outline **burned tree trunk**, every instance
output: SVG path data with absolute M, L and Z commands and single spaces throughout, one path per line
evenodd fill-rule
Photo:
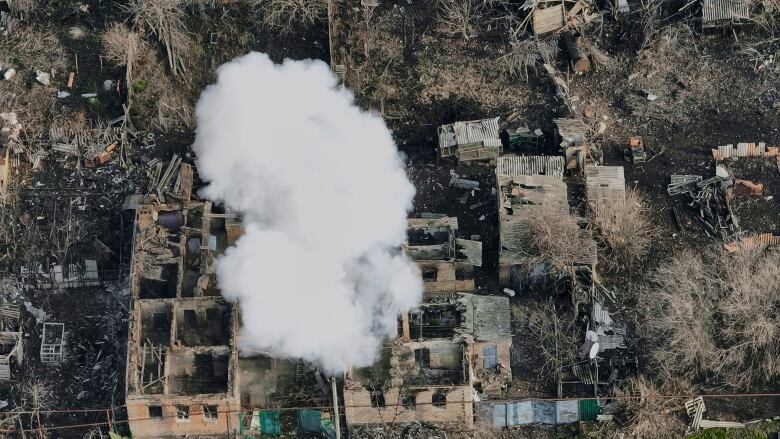
M 583 45 L 581 37 L 573 32 L 565 32 L 562 37 L 571 58 L 571 65 L 576 74 L 583 74 L 589 71 L 590 67 L 590 63 L 587 52 Z

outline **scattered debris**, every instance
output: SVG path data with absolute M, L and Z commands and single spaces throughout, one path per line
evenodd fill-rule
M 702 176 L 694 175 L 671 175 L 671 181 L 667 188 L 667 192 L 672 196 L 686 194 L 691 200 L 690 206 L 697 206 L 699 214 L 694 217 L 703 225 L 708 236 L 720 236 L 723 240 L 727 240 L 739 233 L 740 229 L 738 221 L 731 208 L 727 191 L 732 189 L 734 182 L 732 177 L 726 178 L 715 176 L 703 181 Z

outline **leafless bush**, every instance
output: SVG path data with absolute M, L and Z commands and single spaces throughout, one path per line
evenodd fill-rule
M 24 382 L 21 386 L 21 393 L 22 405 L 29 410 L 37 411 L 40 410 L 44 410 L 51 407 L 54 401 L 54 397 L 51 382 L 39 379 Z
M 635 189 L 628 189 L 625 194 L 625 198 L 620 200 L 610 200 L 598 199 L 591 206 L 592 223 L 596 232 L 606 244 L 610 251 L 608 260 L 613 264 L 632 263 L 646 254 L 652 236 L 652 227 L 647 214 L 647 208 L 643 203 L 639 194 Z
M 573 335 L 575 332 L 572 319 L 560 312 L 552 302 L 541 302 L 527 301 L 513 307 L 513 316 L 522 325 L 526 326 L 536 339 L 534 344 L 540 348 L 544 363 L 538 370 L 539 377 L 556 382 L 560 370 L 564 366 L 575 362 L 574 352 L 578 352 L 579 346 L 577 341 Z
M 477 36 L 486 13 L 485 3 L 481 0 L 438 0 L 437 5 L 438 11 L 436 19 L 441 30 L 444 34 L 452 36 L 460 35 L 467 39 Z
M 8 4 L 11 11 L 14 12 L 29 13 L 39 8 L 39 0 L 8 0 Z
M 541 40 L 531 39 L 527 39 L 520 41 L 516 40 L 512 42 L 508 53 L 499 59 L 501 69 L 511 76 L 518 76 L 524 79 L 528 80 L 528 71 L 546 63 L 551 63 L 556 58 L 558 50 L 558 41 L 556 37 Z
M 552 264 L 556 269 L 567 270 L 576 263 L 581 262 L 588 249 L 593 247 L 593 243 L 588 231 L 581 228 L 575 217 L 549 208 L 534 209 L 528 222 L 531 236 L 531 245 L 540 258 Z
M 652 287 L 642 298 L 648 308 L 646 325 L 653 344 L 652 355 L 660 370 L 667 377 L 677 376 L 692 381 L 705 377 L 714 384 L 742 388 L 775 380 L 780 374 L 780 326 L 774 311 L 780 307 L 780 251 L 745 251 L 731 255 L 719 249 L 703 253 L 687 250 L 660 267 L 654 277 Z
M 119 66 L 124 66 L 126 69 L 126 83 L 131 85 L 133 76 L 133 70 L 137 57 L 142 50 L 141 46 L 143 43 L 138 34 L 132 31 L 126 26 L 120 23 L 115 23 L 102 34 L 103 51 L 103 55 L 110 61 Z
M 655 382 L 643 376 L 631 377 L 624 385 L 616 389 L 616 396 L 633 397 L 640 397 L 620 399 L 620 404 L 628 415 L 627 430 L 631 437 L 641 439 L 676 439 L 684 435 L 686 425 L 683 421 L 681 416 L 684 400 L 663 398 L 667 395 L 685 394 L 690 392 L 690 384 L 673 380 L 664 380 L 660 382 Z
M 302 26 L 306 27 L 311 26 L 325 19 L 327 15 L 328 0 L 255 0 L 251 3 L 262 12 L 262 19 L 264 24 L 273 28 L 288 32 L 292 30 L 297 26 Z
M 640 19 L 640 23 L 643 41 L 641 47 L 646 47 L 655 37 L 662 27 L 661 18 L 661 14 L 664 2 L 661 0 L 640 0 L 640 7 L 639 11 Z
M 193 48 L 192 40 L 186 25 L 186 15 L 185 8 L 187 3 L 183 0 L 130 0 L 122 7 L 133 16 L 134 25 L 139 29 L 149 29 L 165 47 L 169 66 L 173 74 L 186 73 L 186 64 L 185 59 L 189 56 L 187 52 Z

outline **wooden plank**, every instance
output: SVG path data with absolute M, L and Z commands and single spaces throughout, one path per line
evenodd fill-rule
M 559 4 L 548 8 L 535 10 L 533 17 L 533 26 L 535 34 L 539 35 L 561 29 L 564 25 L 564 9 L 563 5 Z

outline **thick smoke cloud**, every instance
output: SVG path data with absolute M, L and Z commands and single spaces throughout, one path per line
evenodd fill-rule
M 197 133 L 194 145 L 200 177 L 209 183 L 202 195 L 242 214 L 245 233 L 217 262 L 217 275 L 224 297 L 241 303 L 242 315 L 241 348 L 246 352 L 260 351 L 315 362 L 329 372 L 344 372 L 349 366 L 367 366 L 375 359 L 382 338 L 396 334 L 398 312 L 420 301 L 422 285 L 417 268 L 396 250 L 405 238 L 406 218 L 415 189 L 407 179 L 394 142 L 382 119 L 355 107 L 351 93 L 336 87 L 336 79 L 326 64 L 319 61 L 288 61 L 276 65 L 264 54 L 252 53 L 220 67 L 217 82 L 204 90 L 197 107 Z

